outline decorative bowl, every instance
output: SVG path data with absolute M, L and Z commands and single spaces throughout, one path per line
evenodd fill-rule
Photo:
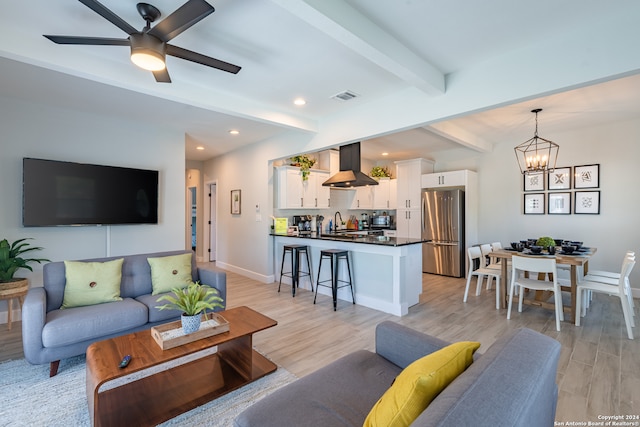
M 541 253 L 543 248 L 541 247 L 543 246 L 533 245 L 529 248 L 532 253 L 537 254 Z
M 574 252 L 576 248 L 572 245 L 562 245 L 562 252 L 567 253 L 565 254 L 570 254 Z
M 583 243 L 584 242 L 578 241 L 572 241 L 571 240 L 570 245 L 575 246 L 575 250 L 579 250 L 582 247 Z

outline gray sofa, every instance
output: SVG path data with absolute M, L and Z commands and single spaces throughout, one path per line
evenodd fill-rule
M 561 344 L 553 339 L 529 329 L 519 329 L 507 332 L 480 356 L 478 352 L 472 365 L 439 394 L 414 422 L 411 426 L 543 427 L 553 426 L 558 393 L 555 379 Z M 386 321 L 376 327 L 376 353 L 362 350 L 350 354 L 286 386 L 256 403 L 239 415 L 234 422 L 235 427 L 330 426 L 361 426 L 370 410 L 405 366 L 412 362 L 449 344 L 443 341 L 392 322 Z
M 190 251 L 164 252 L 83 260 L 100 262 L 123 258 L 120 294 L 123 300 L 89 306 L 61 309 L 65 285 L 65 262 L 53 262 L 45 264 L 43 268 L 43 287 L 31 288 L 28 292 L 22 308 L 22 329 L 23 347 L 26 360 L 32 364 L 40 364 L 51 363 L 50 376 L 56 375 L 60 360 L 85 353 L 89 345 L 94 342 L 144 329 L 178 319 L 182 313 L 176 310 L 160 310 L 156 308 L 158 298 L 164 294 L 152 295 L 151 270 L 147 258 L 184 254 Z M 197 267 L 194 255 L 192 259 L 192 280 L 217 288 L 226 303 L 226 273 Z

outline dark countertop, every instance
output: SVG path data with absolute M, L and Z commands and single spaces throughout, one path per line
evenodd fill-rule
M 271 236 L 280 237 L 289 237 L 303 239 L 339 241 L 351 243 L 369 244 L 374 245 L 395 247 L 409 245 L 424 243 L 426 240 L 411 238 L 388 237 L 384 236 L 359 235 L 354 233 L 339 233 L 335 233 L 322 234 L 318 237 L 315 233 L 296 236 L 290 236 L 286 234 L 282 234 L 270 233 Z

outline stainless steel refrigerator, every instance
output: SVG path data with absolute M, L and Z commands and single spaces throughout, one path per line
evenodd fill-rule
M 464 250 L 465 246 L 464 237 L 464 191 L 459 189 L 451 190 L 423 190 L 422 197 L 422 238 L 429 241 L 423 244 L 423 272 L 455 277 L 463 277 L 465 267 Z

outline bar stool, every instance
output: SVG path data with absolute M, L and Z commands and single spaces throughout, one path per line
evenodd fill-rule
M 282 282 L 282 276 L 290 277 L 292 281 L 292 296 L 295 297 L 296 289 L 299 285 L 299 281 L 300 277 L 308 276 L 311 283 L 311 290 L 313 293 L 313 284 L 308 246 L 304 245 L 283 245 L 283 254 L 281 266 L 281 272 L 278 290 L 279 293 Z M 291 262 L 292 270 L 289 272 L 283 272 L 287 252 L 291 254 Z M 306 257 L 308 271 L 300 271 L 300 257 L 303 253 Z
M 314 298 L 314 305 L 316 302 L 318 287 L 321 286 L 330 287 L 332 290 L 334 312 L 337 308 L 337 292 L 339 288 L 349 286 L 351 290 L 353 304 L 355 304 L 355 300 L 352 281 L 349 258 L 349 251 L 346 250 L 330 249 L 321 251 L 318 273 L 316 284 L 316 290 Z M 331 279 L 320 281 L 320 275 L 322 267 L 322 261 L 326 258 L 330 259 L 331 275 Z M 339 268 L 339 261 L 342 259 L 346 260 L 347 269 L 349 277 L 349 281 L 338 279 Z M 338 286 L 338 282 L 346 283 L 349 285 Z M 331 282 L 331 286 L 323 285 L 326 282 Z

